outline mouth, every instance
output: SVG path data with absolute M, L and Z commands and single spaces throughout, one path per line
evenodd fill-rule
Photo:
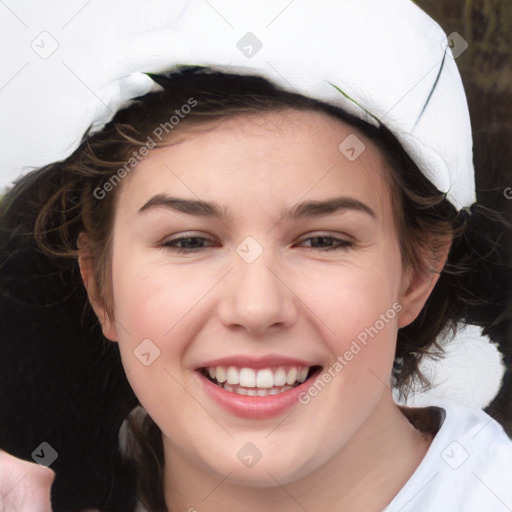
M 285 366 L 261 368 L 257 369 L 248 367 L 224 366 L 199 367 L 198 371 L 202 376 L 225 391 L 239 395 L 251 397 L 265 397 L 271 395 L 279 395 L 300 386 L 322 370 L 320 365 L 308 366 Z

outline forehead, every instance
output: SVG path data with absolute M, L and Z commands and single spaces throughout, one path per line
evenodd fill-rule
M 344 195 L 372 204 L 379 216 L 389 215 L 389 195 L 386 180 L 387 170 L 380 149 L 353 127 L 327 114 L 310 111 L 284 110 L 276 112 L 238 115 L 219 121 L 206 123 L 172 134 L 168 146 L 152 150 L 123 182 L 119 200 L 121 208 L 139 209 L 150 196 L 163 193 L 197 199 L 219 201 L 230 213 L 243 215 L 244 206 L 259 206 L 265 215 L 273 208 L 278 211 L 304 199 L 312 200 Z

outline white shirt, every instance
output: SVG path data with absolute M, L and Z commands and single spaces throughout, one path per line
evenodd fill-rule
M 446 403 L 441 406 L 444 418 L 440 427 L 421 463 L 402 489 L 382 512 L 512 512 L 512 441 L 507 435 L 500 424 L 482 410 L 451 403 Z M 135 512 L 147 512 L 140 504 Z
M 384 511 L 386 512 L 512 512 L 512 441 L 506 434 L 501 425 L 482 410 L 453 404 L 442 405 L 445 418 L 426 455 L 412 476 Z

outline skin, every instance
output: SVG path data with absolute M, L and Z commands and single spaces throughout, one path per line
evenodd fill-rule
M 0 451 L 0 465 L 1 469 L 0 488 L 0 510 L 22 512 L 51 512 L 50 493 L 51 486 L 55 477 L 55 473 L 49 468 L 33 463 L 16 458 L 4 451 Z
M 55 472 L 50 468 L 20 459 L 0 450 L 0 461 L 1 475 L 0 482 L 0 511 L 5 512 L 51 512 L 51 490 L 55 477 Z M 99 512 L 99 509 L 82 509 L 82 512 Z
M 165 493 L 169 510 L 256 511 L 266 506 L 285 512 L 303 509 L 378 512 L 398 493 L 425 455 L 432 440 L 414 429 L 393 401 L 389 384 L 398 329 L 413 321 L 430 294 L 448 253 L 441 255 L 431 273 L 404 272 L 393 217 L 390 194 L 384 180 L 385 164 L 379 149 L 351 127 L 322 113 L 287 111 L 235 117 L 186 136 L 172 146 L 153 150 L 115 191 L 118 195 L 113 234 L 113 318 L 109 318 L 95 284 L 85 234 L 80 239 L 82 276 L 106 337 L 119 344 L 125 372 L 142 405 L 162 430 L 165 455 Z M 231 354 L 265 355 L 270 353 L 305 359 L 326 368 L 347 351 L 360 332 L 372 325 L 397 302 L 402 308 L 308 405 L 297 404 L 277 418 L 253 420 L 235 417 L 212 401 L 200 385 L 194 368 L 202 362 Z M 342 195 L 358 200 L 372 209 L 376 217 L 351 209 L 308 220 L 279 220 L 280 211 L 304 200 L 322 200 Z M 157 193 L 215 202 L 230 211 L 232 219 L 223 221 L 158 207 L 138 212 Z M 179 254 L 163 244 L 171 239 L 194 236 L 207 238 L 197 253 Z M 339 143 L 355 132 L 367 149 L 352 163 L 338 149 Z M 249 235 L 257 240 L 264 252 L 250 265 L 237 254 L 236 247 Z M 160 350 L 160 356 L 145 367 L 133 353 L 143 339 L 150 339 Z M 243 466 L 236 454 L 246 442 L 254 443 L 263 456 L 251 469 Z M 349 247 L 325 252 L 321 248 L 334 246 L 313 237 L 333 236 L 352 243 Z

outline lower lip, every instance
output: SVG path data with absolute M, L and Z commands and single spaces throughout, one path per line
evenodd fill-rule
M 231 413 L 242 418 L 260 419 L 271 418 L 283 413 L 293 406 L 299 404 L 299 395 L 308 389 L 317 372 L 306 381 L 291 389 L 275 395 L 259 396 L 249 396 L 227 391 L 210 381 L 198 371 L 196 371 L 198 377 L 207 393 L 219 404 Z

